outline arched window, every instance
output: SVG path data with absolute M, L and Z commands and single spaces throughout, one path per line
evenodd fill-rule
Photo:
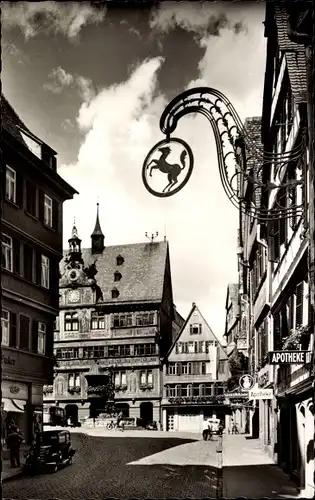
M 199 387 L 199 394 L 200 396 L 204 396 L 205 394 L 205 384 L 200 384 Z
M 169 385 L 166 385 L 166 397 L 170 397 L 170 389 Z
M 176 385 L 175 390 L 176 397 L 180 397 L 181 395 L 181 387 L 180 385 Z
M 187 389 L 187 395 L 188 397 L 192 397 L 192 384 L 188 384 Z

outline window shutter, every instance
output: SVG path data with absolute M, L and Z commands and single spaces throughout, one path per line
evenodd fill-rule
M 269 248 L 268 256 L 268 260 L 271 262 L 277 262 L 279 259 L 279 245 L 280 241 L 279 234 L 279 220 L 274 220 L 276 221 L 272 221 L 268 222 L 268 250 Z
M 16 313 L 10 312 L 10 331 L 9 346 L 12 347 L 16 347 L 17 341 L 17 317 Z
M 37 251 L 36 254 L 36 283 L 40 285 L 41 283 L 41 253 Z
M 296 290 L 296 327 L 302 326 L 303 322 L 303 308 L 304 288 L 304 283 L 303 281 L 297 285 Z
M 21 208 L 23 208 L 23 202 L 24 184 L 24 180 L 23 178 L 17 170 L 16 175 L 16 204 Z
M 19 274 L 20 274 L 20 241 L 16 239 L 13 239 L 13 269 L 14 273 Z
M 278 313 L 277 312 L 274 316 L 274 350 L 279 350 L 281 347 L 281 327 L 280 314 Z
M 54 331 L 54 322 L 52 319 L 48 324 L 47 322 L 46 337 L 46 356 L 51 357 L 53 356 L 53 351 Z
M 42 222 L 44 222 L 44 192 L 41 190 L 39 190 L 39 220 Z
M 33 353 L 37 353 L 38 351 L 38 321 L 34 320 L 33 319 L 32 330 L 32 336 L 31 349 Z
M 56 200 L 53 199 L 52 202 L 52 228 L 57 231 L 58 231 L 59 213 L 59 205 Z
M 193 331 L 193 327 L 191 323 L 190 325 L 190 333 L 191 335 Z

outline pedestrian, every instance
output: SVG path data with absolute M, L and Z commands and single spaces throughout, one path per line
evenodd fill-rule
M 208 439 L 209 433 L 210 432 L 209 423 L 206 417 L 204 417 L 203 424 L 203 439 L 206 440 Z
M 23 437 L 18 427 L 13 427 L 7 438 L 7 442 L 6 443 L 8 447 L 10 452 L 10 456 L 11 468 L 20 467 L 20 446 L 23 441 Z

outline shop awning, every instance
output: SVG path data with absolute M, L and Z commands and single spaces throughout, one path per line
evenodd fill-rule
M 16 400 L 12 399 L 4 398 L 2 400 L 4 407 L 3 406 L 4 411 L 9 412 L 24 413 L 24 405 L 26 405 L 26 401 L 22 400 Z

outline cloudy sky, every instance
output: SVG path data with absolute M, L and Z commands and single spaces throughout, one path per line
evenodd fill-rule
M 4 94 L 28 127 L 58 152 L 58 173 L 80 192 L 75 199 L 64 204 L 64 244 L 66 248 L 74 218 L 85 247 L 90 246 L 90 235 L 94 228 L 97 198 L 100 203 L 100 218 L 107 245 L 146 241 L 145 234 L 159 232 L 158 239 L 163 239 L 165 232 L 169 242 L 174 298 L 178 311 L 185 317 L 195 301 L 219 338 L 224 333 L 226 288 L 228 283 L 237 281 L 236 245 L 238 212 L 227 199 L 220 182 L 214 138 L 208 122 L 200 115 L 189 115 L 181 119 L 175 134 L 189 143 L 194 154 L 195 164 L 191 179 L 182 191 L 169 198 L 158 199 L 145 190 L 141 177 L 142 161 L 155 143 L 164 138 L 159 128 L 160 115 L 168 102 L 178 94 L 191 87 L 203 85 L 218 89 L 229 98 L 242 118 L 261 115 L 263 80 L 265 65 L 265 41 L 263 33 L 264 4 L 255 2 L 214 2 L 198 3 L 165 1 L 159 5 L 134 8 L 126 3 L 107 7 L 81 3 L 28 2 L 2 3 L 2 81 Z

